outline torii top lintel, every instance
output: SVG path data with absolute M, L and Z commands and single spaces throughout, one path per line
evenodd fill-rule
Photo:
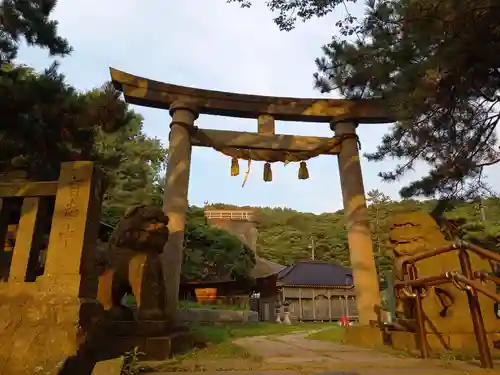
M 267 114 L 278 120 L 305 122 L 319 122 L 328 123 L 334 121 L 354 121 L 358 123 L 387 123 L 395 121 L 386 102 L 375 99 L 350 100 L 346 99 L 298 98 L 261 96 L 200 89 L 174 85 L 137 76 L 110 67 L 111 78 L 115 87 L 124 93 L 125 99 L 128 103 L 168 110 L 171 104 L 178 101 L 193 106 L 202 114 L 220 115 L 232 117 L 249 118 L 257 118 L 261 115 Z

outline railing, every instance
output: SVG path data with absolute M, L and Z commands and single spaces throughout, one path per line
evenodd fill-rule
M 41 264 L 45 264 L 45 255 L 48 229 L 50 231 L 50 222 L 47 217 L 51 199 L 53 204 L 58 188 L 58 181 L 48 182 L 22 182 L 18 181 L 10 182 L 1 181 L 0 186 L 0 243 L 3 244 L 0 250 L 0 282 L 14 281 L 19 282 L 33 282 L 40 273 L 42 268 Z
M 472 323 L 480 357 L 481 367 L 488 368 L 493 368 L 493 363 L 480 306 L 478 298 L 478 292 L 500 303 L 500 295 L 489 290 L 476 280 L 484 281 L 489 280 L 499 285 L 499 278 L 494 277 L 481 270 L 473 272 L 468 251 L 472 252 L 483 258 L 493 261 L 500 262 L 500 255 L 491 251 L 487 250 L 463 240 L 458 240 L 452 246 L 430 250 L 412 256 L 400 257 L 397 262 L 403 271 L 403 281 L 395 283 L 395 289 L 403 291 L 408 297 L 415 298 L 416 323 L 419 337 L 419 347 L 422 358 L 429 358 L 429 350 L 426 336 L 422 300 L 425 296 L 426 288 L 447 283 L 452 283 L 467 294 Z M 419 278 L 416 265 L 419 261 L 450 252 L 458 250 L 461 272 L 447 272 L 440 275 Z
M 236 221 L 254 221 L 254 215 L 252 211 L 237 211 L 215 210 L 205 210 L 205 216 L 209 219 L 231 220 Z
M 37 282 L 39 276 L 46 274 L 56 281 L 56 276 L 66 277 L 71 274 L 78 278 L 84 271 L 92 275 L 95 257 L 92 253 L 94 246 L 87 245 L 95 242 L 98 231 L 102 182 L 101 171 L 91 162 L 80 161 L 62 163 L 58 181 L 32 181 L 3 179 L 0 183 L 0 250 L 0 286 L 4 283 L 14 283 Z M 86 283 L 88 278 L 81 278 Z M 58 285 L 65 284 L 61 281 Z

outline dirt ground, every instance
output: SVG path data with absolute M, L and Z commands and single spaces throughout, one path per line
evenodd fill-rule
M 300 332 L 278 336 L 260 336 L 241 338 L 232 341 L 234 345 L 249 354 L 245 357 L 237 358 L 216 358 L 208 356 L 203 358 L 189 359 L 180 362 L 163 372 L 156 372 L 157 375 L 172 375 L 179 372 L 186 374 L 220 375 L 224 373 L 228 375 L 303 375 L 307 374 L 342 375 L 460 375 L 500 374 L 500 363 L 498 370 L 484 370 L 474 363 L 466 363 L 457 361 L 425 360 L 330 342 L 307 339 L 307 332 Z

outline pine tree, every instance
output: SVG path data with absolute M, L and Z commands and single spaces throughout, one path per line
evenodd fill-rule
M 44 48 L 53 56 L 65 56 L 71 52 L 71 48 L 66 40 L 57 34 L 57 22 L 48 18 L 57 3 L 53 0 L 4 0 L 0 6 L 0 115 L 2 119 L 0 127 L 0 171 L 4 172 L 12 166 L 14 159 L 16 165 L 24 165 L 29 171 L 31 177 L 37 179 L 57 179 L 60 163 L 64 161 L 91 160 L 92 156 L 94 139 L 99 128 L 106 132 L 113 132 L 127 124 L 132 118 L 125 103 L 119 99 L 120 93 L 115 90 L 111 84 L 106 84 L 91 95 L 81 93 L 66 83 L 64 76 L 56 71 L 59 65 L 55 62 L 43 72 L 39 73 L 27 67 L 18 65 L 15 60 L 20 42 L 23 38 L 29 45 Z
M 385 181 L 397 180 L 422 160 L 432 168 L 428 175 L 402 188 L 400 192 L 403 197 L 439 195 L 444 198 L 457 197 L 473 198 L 489 192 L 483 180 L 483 168 L 499 162 L 500 158 L 495 130 L 500 117 L 498 109 L 500 78 L 500 29 L 498 25 L 500 7 L 490 0 L 389 0 L 367 0 L 365 18 L 359 21 L 349 14 L 348 1 L 328 0 L 272 0 L 267 2 L 268 7 L 279 15 L 274 19 L 282 30 L 291 30 L 296 21 L 325 16 L 341 5 L 348 17 L 337 23 L 341 35 L 323 47 L 324 56 L 317 60 L 316 87 L 325 93 L 337 89 L 347 98 L 383 98 L 391 108 L 398 121 L 389 134 L 384 137 L 376 152 L 367 155 L 369 160 L 380 161 L 390 157 L 403 160 L 394 170 L 380 174 Z M 229 0 L 247 6 L 250 2 L 242 0 Z
M 17 56 L 20 41 L 22 38 L 31 46 L 35 46 L 48 49 L 50 56 L 64 56 L 69 54 L 72 50 L 67 40 L 61 37 L 57 33 L 58 22 L 49 18 L 56 5 L 56 0 L 3 0 L 0 6 L 0 66 L 12 63 Z
M 99 130 L 113 132 L 129 123 L 133 114 L 128 111 L 125 103 L 119 99 L 119 93 L 115 91 L 111 85 L 107 85 L 92 96 L 80 93 L 66 83 L 64 76 L 57 72 L 54 64 L 43 73 L 30 72 L 21 67 L 16 67 L 6 76 L 0 78 L 0 115 L 2 119 L 0 126 L 0 170 L 8 170 L 14 158 L 27 167 L 32 178 L 45 180 L 57 178 L 61 161 L 93 160 L 93 152 L 94 138 Z

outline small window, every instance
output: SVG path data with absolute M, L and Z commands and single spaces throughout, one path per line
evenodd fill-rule
M 352 275 L 346 275 L 345 281 L 346 285 L 353 285 L 353 280 Z

